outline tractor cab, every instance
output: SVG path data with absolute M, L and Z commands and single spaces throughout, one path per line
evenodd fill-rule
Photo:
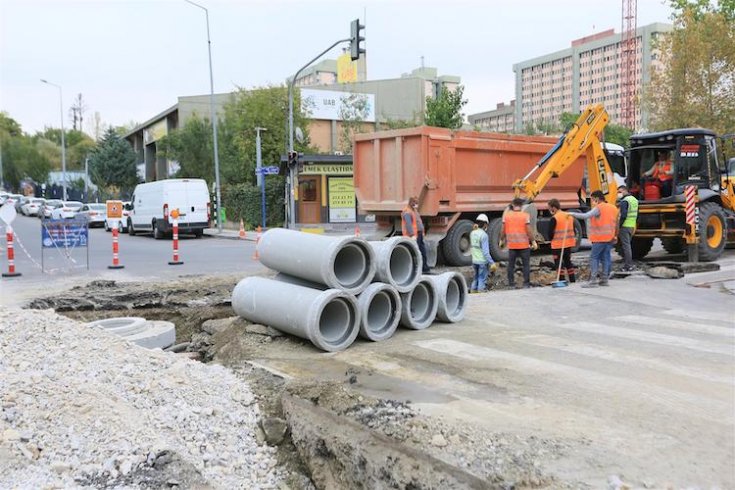
M 630 190 L 641 202 L 675 203 L 684 201 L 684 187 L 691 185 L 697 186 L 700 200 L 707 200 L 720 193 L 721 179 L 721 169 L 724 163 L 719 161 L 717 138 L 715 133 L 707 129 L 691 128 L 636 135 L 631 136 L 631 142 L 627 183 Z

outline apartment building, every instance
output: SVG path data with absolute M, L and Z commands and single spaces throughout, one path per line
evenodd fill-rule
M 468 120 L 469 124 L 484 131 L 506 133 L 511 133 L 515 131 L 515 100 L 511 100 L 509 104 L 502 103 L 498 103 L 495 110 L 488 111 L 476 114 L 469 115 Z
M 619 119 L 621 107 L 620 91 L 621 34 L 610 29 L 602 32 L 572 41 L 569 48 L 512 65 L 516 83 L 515 132 L 522 132 L 528 125 L 557 124 L 560 116 L 563 112 L 577 113 L 591 103 L 604 103 L 613 123 Z M 635 75 L 637 99 L 636 104 L 636 130 L 647 127 L 648 116 L 645 110 L 641 110 L 641 95 L 651 76 L 651 72 L 656 66 L 658 55 L 655 49 L 656 37 L 672 29 L 669 24 L 655 23 L 636 29 L 636 71 Z

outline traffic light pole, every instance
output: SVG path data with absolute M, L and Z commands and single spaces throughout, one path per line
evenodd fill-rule
M 333 44 L 300 68 L 290 80 L 288 87 L 289 111 L 289 117 L 288 119 L 289 127 L 288 131 L 289 135 L 289 140 L 288 151 L 290 156 L 294 151 L 294 120 L 293 97 L 293 92 L 294 84 L 300 73 L 339 44 L 346 42 L 351 42 L 351 37 L 337 41 Z M 296 229 L 295 218 L 295 191 L 297 172 L 297 165 L 289 164 L 289 194 L 288 198 L 289 210 L 288 228 Z

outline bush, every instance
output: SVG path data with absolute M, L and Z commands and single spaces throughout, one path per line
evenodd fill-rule
M 249 229 L 257 227 L 261 222 L 261 193 L 258 187 L 248 183 L 227 186 L 223 193 L 223 205 L 227 210 L 228 219 L 235 221 L 242 219 Z M 267 176 L 266 181 L 266 226 L 271 227 L 282 226 L 285 220 L 284 207 L 284 178 L 277 176 Z

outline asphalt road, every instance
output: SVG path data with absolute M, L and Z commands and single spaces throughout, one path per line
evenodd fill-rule
M 21 273 L 21 277 L 0 279 L 0 290 L 3 294 L 2 304 L 13 293 L 31 291 L 35 288 L 62 287 L 95 279 L 139 280 L 174 278 L 181 275 L 204 274 L 236 274 L 249 275 L 265 269 L 258 261 L 252 259 L 255 249 L 255 242 L 212 238 L 205 236 L 199 239 L 184 235 L 179 240 L 180 259 L 185 264 L 176 266 L 167 265 L 172 259 L 172 239 L 155 240 L 149 235 L 131 236 L 121 233 L 119 242 L 121 270 L 110 270 L 107 266 L 112 264 L 112 235 L 101 228 L 94 228 L 89 230 L 89 248 L 80 248 L 75 250 L 45 249 L 42 258 L 41 235 L 41 221 L 33 217 L 18 216 L 13 223 L 13 229 L 17 238 L 15 246 L 16 270 Z M 0 266 L 3 272 L 7 271 L 4 227 L 0 227 L 3 235 L 0 245 Z M 87 270 L 87 251 L 89 255 L 89 270 Z

